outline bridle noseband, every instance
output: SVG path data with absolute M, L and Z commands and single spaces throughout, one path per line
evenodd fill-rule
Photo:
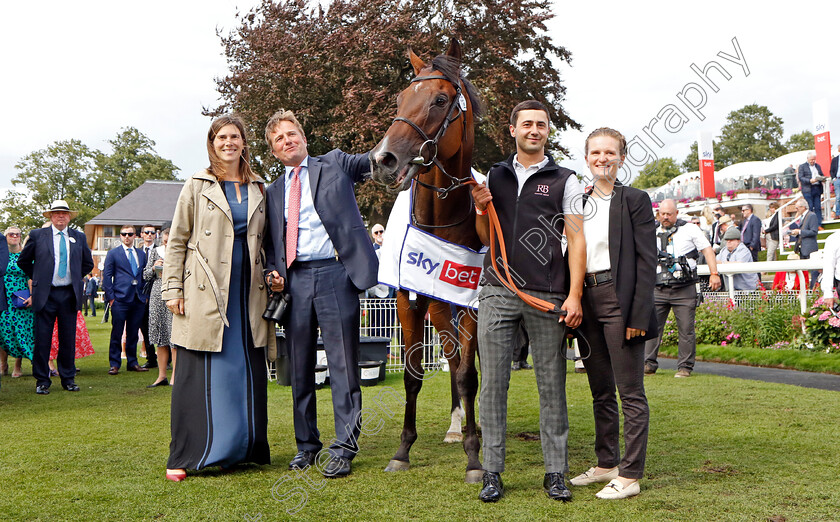
M 415 182 L 431 190 L 435 191 L 440 199 L 446 198 L 450 191 L 460 187 L 472 177 L 458 178 L 449 174 L 438 159 L 438 143 L 452 123 L 460 117 L 465 129 L 466 123 L 464 116 L 464 111 L 460 106 L 460 100 L 463 95 L 460 85 L 441 75 L 434 76 L 419 76 L 412 79 L 411 83 L 429 80 L 447 80 L 455 87 L 456 94 L 451 103 L 447 114 L 433 140 L 415 123 L 403 117 L 396 117 L 393 122 L 399 121 L 408 124 L 419 134 L 424 141 L 421 145 L 417 156 L 409 162 L 413 164 L 428 167 L 434 164 L 441 172 L 451 180 L 450 186 L 445 188 L 438 187 L 421 181 L 415 177 Z M 424 149 L 434 151 L 429 160 L 425 160 L 423 153 Z

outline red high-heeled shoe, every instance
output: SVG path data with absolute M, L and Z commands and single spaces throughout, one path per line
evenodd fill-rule
M 186 471 L 182 469 L 166 469 L 166 479 L 175 482 L 183 481 L 186 477 Z

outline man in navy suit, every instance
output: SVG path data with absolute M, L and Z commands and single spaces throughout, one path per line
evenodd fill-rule
M 298 453 L 290 463 L 290 469 L 315 465 L 326 477 L 343 477 L 350 473 L 350 462 L 358 450 L 357 440 L 360 433 L 361 397 L 358 365 L 360 304 L 357 294 L 377 284 L 378 261 L 359 212 L 354 193 L 354 184 L 365 179 L 371 171 L 367 154 L 350 155 L 337 149 L 317 158 L 308 156 L 307 141 L 301 126 L 292 112 L 281 110 L 272 116 L 266 127 L 266 138 L 274 156 L 284 164 L 284 174 L 266 189 L 268 215 L 265 242 L 267 279 L 273 291 L 285 290 L 292 297 L 285 319 L 286 340 L 290 358 L 294 411 L 294 425 Z M 315 457 L 323 447 L 317 426 L 315 384 L 316 329 L 320 323 L 330 372 L 336 439 L 329 449 L 329 459 Z
M 816 154 L 810 151 L 807 156 L 807 161 L 799 166 L 798 177 L 801 187 L 802 195 L 808 203 L 810 211 L 815 213 L 818 219 L 818 224 L 822 224 L 823 218 L 821 204 L 823 189 L 822 183 L 817 176 L 823 176 L 820 165 L 816 161 Z
M 761 249 L 760 237 L 761 233 L 761 224 L 760 219 L 753 215 L 753 208 L 751 204 L 744 204 L 741 209 L 743 215 L 741 241 L 749 250 L 752 256 L 754 262 L 758 260 L 758 254 Z
M 32 362 L 37 394 L 48 394 L 51 383 L 48 363 L 54 324 L 58 321 L 58 350 L 57 363 L 62 386 L 66 391 L 80 391 L 75 382 L 76 370 L 74 360 L 77 311 L 82 309 L 83 294 L 82 281 L 83 275 L 89 273 L 94 267 L 92 256 L 84 233 L 68 228 L 69 221 L 78 215 L 77 211 L 72 211 L 64 200 L 55 200 L 50 209 L 42 214 L 52 222 L 51 227 L 32 230 L 18 260 L 18 265 L 32 281 L 32 308 L 35 314 L 34 351 Z
M 127 371 L 149 371 L 138 364 L 136 351 L 139 331 L 143 317 L 146 296 L 143 292 L 142 270 L 146 263 L 146 258 L 143 250 L 134 247 L 136 231 L 133 225 L 124 225 L 120 231 L 121 245 L 112 249 L 107 253 L 102 274 L 102 285 L 106 302 L 110 303 L 112 318 L 112 327 L 110 339 L 109 354 L 110 367 L 108 375 L 117 375 L 121 364 L 121 341 L 124 328 L 126 333 L 126 341 Z

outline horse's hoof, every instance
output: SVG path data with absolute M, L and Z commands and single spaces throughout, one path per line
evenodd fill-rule
M 406 471 L 410 469 L 410 463 L 408 462 L 392 459 L 387 466 L 384 471 L 388 472 L 399 471 Z
M 458 432 L 450 432 L 452 431 L 446 433 L 444 440 L 445 443 L 459 443 L 463 441 L 463 437 L 462 433 Z
M 478 470 L 467 470 L 465 478 L 465 483 L 481 483 L 483 478 L 484 470 L 480 469 Z

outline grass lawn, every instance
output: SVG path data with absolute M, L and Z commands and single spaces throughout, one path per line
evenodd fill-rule
M 826 353 L 822 350 L 777 350 L 749 347 L 702 344 L 697 346 L 696 359 L 700 361 L 733 363 L 767 367 L 793 369 L 805 371 L 840 374 L 840 353 Z M 660 347 L 660 354 L 676 358 L 679 349 L 676 345 Z
M 56 378 L 50 396 L 36 396 L 27 363 L 23 379 L 4 378 L 0 399 L 0 513 L 3 520 L 445 520 L 667 520 L 762 520 L 779 515 L 789 520 L 839 520 L 840 495 L 836 487 L 840 393 L 696 374 L 689 379 L 673 379 L 673 372 L 662 371 L 645 379 L 652 415 L 646 474 L 640 496 L 619 502 L 595 499 L 599 485 L 573 489 L 575 500 L 567 505 L 547 500 L 541 488 L 543 471 L 540 445 L 521 433 L 538 433 L 538 403 L 533 370 L 512 373 L 505 498 L 487 506 L 476 499 L 480 486 L 463 482 L 465 459 L 460 445 L 441 442 L 448 425 L 448 374 L 439 374 L 425 381 L 419 409 L 419 438 L 412 453 L 412 470 L 398 474 L 381 471 L 397 448 L 403 413 L 396 399 L 383 395 L 379 406 L 373 399 L 388 386 L 403 396 L 401 374 L 389 374 L 385 383 L 363 390 L 365 407 L 378 409 L 383 425 L 358 439 L 361 449 L 349 478 L 327 481 L 312 473 L 302 477 L 285 468 L 295 452 L 290 388 L 269 384 L 269 436 L 272 465 L 242 467 L 230 475 L 213 468 L 192 474 L 181 484 L 163 479 L 169 440 L 169 388 L 146 389 L 154 373 L 107 375 L 107 328 L 98 318 L 89 323 L 97 355 L 79 361 L 81 393 L 63 392 Z M 578 474 L 594 464 L 592 407 L 585 375 L 568 373 L 570 474 Z M 334 435 L 329 387 L 318 391 L 320 425 L 324 442 Z M 294 516 L 286 511 L 301 503 Z M 388 408 L 398 413 L 388 418 Z

